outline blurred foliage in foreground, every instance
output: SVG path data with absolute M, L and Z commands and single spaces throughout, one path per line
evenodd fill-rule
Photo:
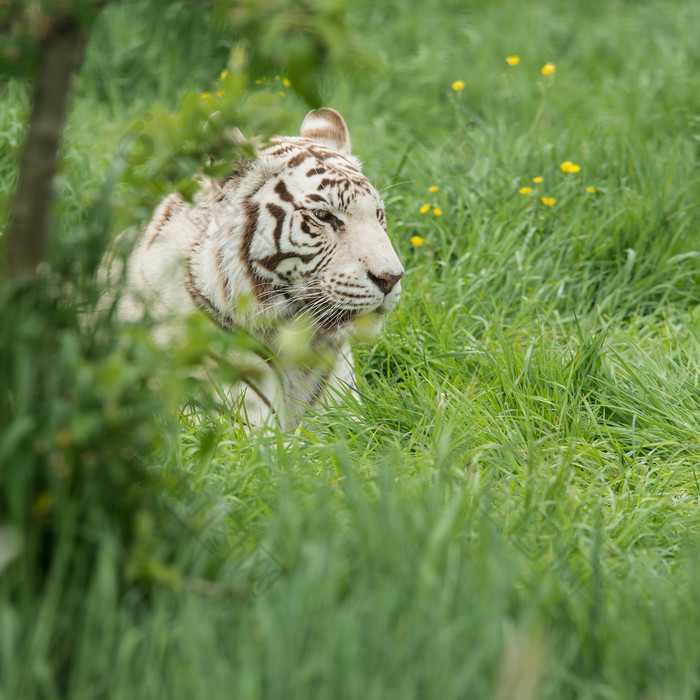
M 109 310 L 91 315 L 97 297 L 92 280 L 112 225 L 111 188 L 121 183 L 123 224 L 142 218 L 162 194 L 175 188 L 191 196 L 195 172 L 221 175 L 252 150 L 230 129 L 233 124 L 263 135 L 289 123 L 291 111 L 273 90 L 249 91 L 258 75 L 284 73 L 284 88 L 297 93 L 297 105 L 318 106 L 318 79 L 329 66 L 376 64 L 376 57 L 346 23 L 344 2 L 297 3 L 275 0 L 268 2 L 179 2 L 111 3 L 96 20 L 102 2 L 9 2 L 0 6 L 0 72 L 32 80 L 51 24 L 69 21 L 92 25 L 99 41 L 102 23 L 114 22 L 125 31 L 115 46 L 93 47 L 75 89 L 120 90 L 125 101 L 129 98 L 129 80 L 139 80 L 142 61 L 157 60 L 187 35 L 189 50 L 213 52 L 221 73 L 210 95 L 196 89 L 178 95 L 178 105 L 159 106 L 157 98 L 121 138 L 108 183 L 92 197 L 79 196 L 81 224 L 67 237 L 54 237 L 49 260 L 41 264 L 35 280 L 0 282 L 0 426 L 0 625 L 6 633 L 0 646 L 0 676 L 9 679 L 8 650 L 21 648 L 28 658 L 45 658 L 48 665 L 12 673 L 11 695 L 29 697 L 38 686 L 52 697 L 70 687 L 71 663 L 78 629 L 94 625 L 101 612 L 84 603 L 91 586 L 106 584 L 113 603 L 128 589 L 145 596 L 153 583 L 210 591 L 211 562 L 198 578 L 183 572 L 191 563 L 172 567 L 172 560 L 200 519 L 216 505 L 215 495 L 194 514 L 176 504 L 191 501 L 192 493 L 165 467 L 172 466 L 172 426 L 186 395 L 188 367 L 201 361 L 212 342 L 237 342 L 219 337 L 205 322 L 192 331 L 182 346 L 169 349 L 167 356 L 151 342 L 147 328 L 114 329 Z M 133 49 L 130 16 L 142 27 L 150 25 L 161 40 L 151 42 L 145 55 Z M 62 230 L 59 208 L 51 230 Z M 102 60 L 109 64 L 109 76 L 100 75 Z M 43 631 L 39 637 L 28 634 L 38 625 Z

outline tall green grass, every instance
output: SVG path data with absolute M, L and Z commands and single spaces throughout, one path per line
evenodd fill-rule
M 384 73 L 323 76 L 323 99 L 344 114 L 367 174 L 384 192 L 392 237 L 406 267 L 401 304 L 376 342 L 356 349 L 362 401 L 328 406 L 290 436 L 266 430 L 248 437 L 217 413 L 152 433 L 145 464 L 160 478 L 157 495 L 137 512 L 132 552 L 121 552 L 118 538 L 92 552 L 88 587 L 70 594 L 76 633 L 62 650 L 61 572 L 52 572 L 29 626 L 0 582 L 0 697 L 141 698 L 599 698 L 692 699 L 700 694 L 700 266 L 699 261 L 700 5 L 673 0 L 630 2 L 398 2 L 355 2 L 352 22 L 385 53 Z M 175 42 L 163 25 L 152 31 L 148 12 L 122 7 L 105 15 L 93 35 L 68 124 L 57 208 L 62 213 L 59 240 L 76 246 L 76 257 L 97 255 L 84 208 L 102 189 L 128 124 L 157 102 L 172 108 L 183 88 L 209 89 L 226 61 L 227 45 L 195 17 Z M 3 154 L 16 154 L 28 101 L 20 85 L 2 86 L 0 145 Z M 2 195 L 7 197 L 13 171 L 4 157 Z M 582 166 L 579 173 L 561 172 L 565 159 Z M 553 77 L 539 72 L 547 61 L 557 65 Z M 64 661 L 58 682 L 52 672 L 57 657 Z M 78 550 L 65 566 L 85 565 Z M 128 568 L 126 593 L 116 584 Z

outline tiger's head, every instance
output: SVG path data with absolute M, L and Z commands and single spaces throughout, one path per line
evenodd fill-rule
M 272 316 L 288 317 L 304 311 L 312 316 L 321 332 L 337 336 L 347 334 L 359 316 L 370 317 L 377 329 L 384 315 L 396 306 L 400 296 L 400 283 L 404 270 L 387 235 L 384 205 L 380 195 L 363 175 L 359 161 L 352 155 L 348 130 L 342 117 L 332 109 L 324 108 L 309 113 L 302 124 L 299 137 L 277 137 L 258 152 L 256 160 L 241 169 L 228 185 L 235 190 L 235 221 L 231 224 L 241 235 L 225 237 L 217 254 L 218 262 L 234 279 L 241 262 L 256 305 Z

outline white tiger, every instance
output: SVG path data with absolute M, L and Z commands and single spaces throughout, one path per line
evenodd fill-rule
M 199 308 L 223 329 L 247 328 L 278 354 L 286 336 L 280 330 L 284 322 L 299 317 L 311 325 L 310 349 L 326 361 L 293 365 L 255 356 L 257 375 L 225 389 L 229 400 L 240 408 L 239 419 L 251 426 L 272 420 L 285 429 L 294 426 L 307 409 L 342 387 L 354 388 L 355 381 L 350 344 L 360 317 L 379 331 L 383 317 L 397 305 L 404 270 L 387 235 L 383 199 L 362 174 L 360 163 L 352 154 L 346 121 L 330 108 L 310 112 L 302 123 L 299 137 L 278 137 L 257 152 L 255 160 L 241 164 L 221 183 L 206 178 L 192 205 L 174 193 L 162 201 L 127 261 L 126 290 L 118 305 L 118 317 L 134 321 L 148 314 L 158 322 L 157 335 L 165 343 L 185 316 Z M 250 364 L 252 358 L 236 356 L 232 360 Z M 250 299 L 248 307 L 240 301 Z

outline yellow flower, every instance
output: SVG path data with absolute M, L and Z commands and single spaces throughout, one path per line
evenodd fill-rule
M 523 187 L 522 187 L 517 191 L 521 194 L 526 195 L 531 193 L 533 188 L 526 186 Z
M 227 69 L 225 69 L 221 72 L 220 76 L 221 80 L 223 80 L 227 77 L 228 73 L 229 73 Z
M 441 216 L 443 212 L 442 211 L 440 208 L 434 208 L 433 210 L 433 214 L 436 216 Z
M 541 183 L 543 180 L 544 179 L 540 176 L 539 176 L 532 178 L 532 181 L 537 184 Z
M 211 97 L 211 94 L 209 93 L 202 93 L 200 97 L 203 99 L 206 99 Z
M 596 188 L 589 186 L 585 188 L 588 193 L 594 194 L 597 192 Z
M 554 205 L 556 201 L 556 199 L 552 197 L 542 197 L 541 200 L 543 204 L 550 207 Z
M 433 185 L 428 188 L 430 192 L 436 192 L 439 190 L 439 186 Z
M 564 161 L 560 166 L 562 171 L 568 173 L 576 173 L 580 171 L 580 166 L 575 164 L 570 161 Z
M 217 92 L 217 96 L 219 97 L 223 97 L 223 91 L 221 90 Z
M 461 80 L 456 80 L 458 81 L 453 82 L 452 87 L 453 90 L 457 91 L 461 91 L 466 86 L 465 82 Z
M 32 512 L 35 519 L 42 519 L 46 517 L 50 511 L 53 503 L 53 497 L 49 492 L 45 491 L 40 493 L 33 505 Z
M 547 63 L 542 67 L 541 71 L 543 75 L 548 76 L 552 75 L 555 73 L 556 69 L 555 65 L 552 63 Z
M 415 235 L 410 240 L 411 244 L 416 247 L 420 246 L 424 244 L 424 239 L 419 236 Z
M 516 55 L 514 55 L 506 57 L 506 62 L 511 66 L 517 66 L 520 60 L 520 57 Z
M 284 86 L 284 87 L 288 88 L 291 87 L 291 81 L 287 78 L 283 78 L 282 82 Z
M 424 204 L 419 210 L 421 214 L 423 214 L 427 213 L 430 209 L 430 205 L 428 204 Z

